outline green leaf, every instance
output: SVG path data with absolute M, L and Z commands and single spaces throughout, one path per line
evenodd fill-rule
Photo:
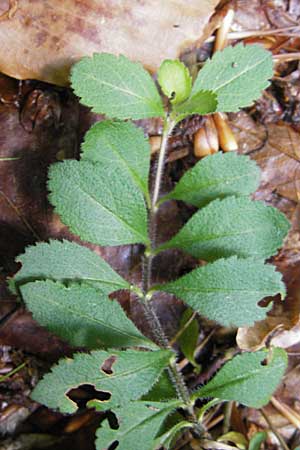
M 38 281 L 21 286 L 21 292 L 27 307 L 33 314 L 34 319 L 57 335 L 65 339 L 75 346 L 81 346 L 93 349 L 101 347 L 117 347 L 140 346 L 152 348 L 157 348 L 153 343 L 143 336 L 127 316 L 118 302 L 110 299 L 92 287 L 84 284 L 73 284 L 67 287 L 58 282 L 48 281 Z
M 48 188 L 51 192 L 49 198 L 51 202 L 55 207 L 55 212 L 59 214 L 63 222 L 69 226 L 70 230 L 82 239 L 96 244 L 112 246 L 137 243 L 148 244 L 147 227 L 147 214 L 143 196 L 131 179 L 127 175 L 126 171 L 117 167 L 113 169 L 108 165 L 83 161 L 67 160 L 61 163 L 56 163 L 50 167 Z
M 194 367 L 199 368 L 199 364 L 195 360 L 194 354 L 197 346 L 199 334 L 199 325 L 197 320 L 195 317 L 190 321 L 190 320 L 194 312 L 190 309 L 187 309 L 184 313 L 181 319 L 180 325 L 180 329 L 185 328 L 179 337 L 177 341 L 183 354 Z
M 242 433 L 234 431 L 230 431 L 221 436 L 216 440 L 219 442 L 230 442 L 234 443 L 237 447 L 238 448 L 242 450 L 246 450 L 248 446 L 248 442 L 246 438 Z
M 207 61 L 199 73 L 192 90 L 192 95 L 203 90 L 210 90 L 217 93 L 218 105 L 217 110 L 221 112 L 234 112 L 242 108 L 250 105 L 261 96 L 261 91 L 267 88 L 269 84 L 269 80 L 273 75 L 273 69 L 272 54 L 257 44 L 245 46 L 241 43 L 233 47 L 229 46 L 222 51 L 215 53 L 211 60 Z
M 158 81 L 161 87 L 163 92 L 166 96 L 170 98 L 172 104 L 177 104 L 182 102 L 188 98 L 190 94 L 192 87 L 192 79 L 189 72 L 188 68 L 179 60 L 165 60 L 161 65 L 158 72 Z
M 179 401 L 168 402 L 164 403 L 154 402 L 140 402 L 132 402 L 121 408 L 115 411 L 119 424 L 119 429 L 111 429 L 107 420 L 106 420 L 97 431 L 96 448 L 98 450 L 108 449 L 113 442 L 118 441 L 120 450 L 153 450 L 158 447 L 155 438 L 158 430 L 165 419 L 174 409 L 180 405 Z
M 271 308 L 271 304 L 266 308 L 262 308 L 256 303 L 264 297 L 275 295 L 279 292 L 283 298 L 285 294 L 285 287 L 281 279 L 281 274 L 275 271 L 275 267 L 252 259 L 239 259 L 235 256 L 227 259 L 221 259 L 196 269 L 176 281 L 156 287 L 157 288 L 175 295 L 202 315 L 225 326 L 240 326 L 249 325 L 256 321 L 264 319 L 268 310 Z
M 219 198 L 223 198 L 234 195 L 239 196 L 246 196 L 254 192 L 259 185 L 260 171 L 256 163 L 247 156 L 237 154 L 233 152 L 225 153 L 218 152 L 218 153 L 206 157 L 201 160 L 191 169 L 186 172 L 177 184 L 171 193 L 167 195 L 164 199 L 175 199 L 184 201 L 198 207 L 202 207 L 211 201 Z
M 260 450 L 261 446 L 261 445 L 267 438 L 267 432 L 263 431 L 264 432 L 256 432 L 252 437 L 249 444 L 248 450 Z
M 50 279 L 65 282 L 84 282 L 92 286 L 107 295 L 114 291 L 122 289 L 130 289 L 130 284 L 122 278 L 99 256 L 91 250 L 76 243 L 65 240 L 61 241 L 51 239 L 49 243 L 38 243 L 34 246 L 30 246 L 26 248 L 25 253 L 19 256 L 16 261 L 22 264 L 22 267 L 10 282 L 11 288 L 15 293 L 18 287 L 30 281 Z
M 73 359 L 63 359 L 53 367 L 51 372 L 45 375 L 32 392 L 32 399 L 53 409 L 58 409 L 63 413 L 72 413 L 77 410 L 77 406 L 67 395 L 70 390 L 84 384 L 91 384 L 99 391 L 111 394 L 111 398 L 107 401 L 95 400 L 99 409 L 103 410 L 127 404 L 131 400 L 136 400 L 148 392 L 159 377 L 162 371 L 168 363 L 173 353 L 166 350 L 159 350 L 152 352 L 134 351 L 136 350 L 118 351 L 94 351 L 89 354 L 78 353 L 74 355 Z
M 164 117 L 164 112 L 162 102 L 153 80 L 149 74 L 140 63 L 136 63 L 131 61 L 124 56 L 116 56 L 112 54 L 104 53 L 99 54 L 95 53 L 92 57 L 84 57 L 78 63 L 73 66 L 71 73 L 71 83 L 76 95 L 80 97 L 82 103 L 92 108 L 93 112 L 107 115 L 108 117 L 122 119 L 139 119 L 155 117 Z
M 217 101 L 217 95 L 213 92 L 209 90 L 201 90 L 187 100 L 183 103 L 175 107 L 174 110 L 179 116 L 180 121 L 185 117 L 189 115 L 195 114 L 199 114 L 203 115 L 212 113 L 216 111 L 218 102 Z
M 160 448 L 158 447 L 162 446 L 168 450 L 171 449 L 179 436 L 180 432 L 189 428 L 193 428 L 193 424 L 191 422 L 185 421 L 181 421 L 175 425 L 170 429 L 160 436 L 155 440 L 155 449 Z
M 171 380 L 167 369 L 162 372 L 160 377 L 157 382 L 156 382 L 148 393 L 142 397 L 142 400 L 149 401 L 163 401 L 175 399 L 177 396 L 175 388 Z
M 186 251 L 195 257 L 209 261 L 224 257 L 235 255 L 242 257 L 268 258 L 276 253 L 289 229 L 289 223 L 282 212 L 261 202 L 253 201 L 244 197 L 239 198 L 229 197 L 222 200 L 215 200 L 194 215 L 179 232 L 175 237 L 157 249 L 157 253 L 168 248 L 179 248 Z
M 150 163 L 150 147 L 148 141 L 145 139 L 143 130 L 128 122 L 122 122 L 104 121 L 94 124 L 86 134 L 82 146 L 82 150 L 81 159 L 87 160 L 95 162 L 104 163 L 110 168 L 110 172 L 114 170 L 117 166 L 126 173 L 144 194 L 147 198 L 149 197 L 148 186 L 148 179 Z
M 263 362 L 268 355 L 265 351 L 261 351 L 254 353 L 245 353 L 237 356 L 223 366 L 211 381 L 193 394 L 193 398 L 214 397 L 229 401 L 233 400 L 250 407 L 259 408 L 265 405 L 269 402 L 271 396 L 277 387 L 281 380 L 287 367 L 287 354 L 283 349 L 277 348 L 273 348 L 270 353 L 267 366 Z

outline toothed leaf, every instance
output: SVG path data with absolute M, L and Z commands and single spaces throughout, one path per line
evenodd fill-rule
M 229 197 L 221 201 L 215 200 L 195 214 L 178 233 L 175 237 L 161 246 L 159 250 L 170 248 L 179 248 L 186 251 L 195 257 L 210 261 L 220 258 L 236 255 L 242 257 L 254 257 L 258 259 L 264 259 L 275 254 L 277 250 L 281 245 L 289 229 L 289 224 L 283 213 L 276 209 L 263 203 L 246 198 Z
M 117 167 L 124 171 L 144 194 L 147 198 L 149 197 L 148 188 L 148 179 L 150 163 L 150 147 L 148 142 L 145 138 L 142 130 L 131 123 L 127 122 L 116 122 L 108 121 L 99 122 L 92 126 L 85 136 L 82 146 L 82 150 L 81 159 L 102 163 L 109 167 L 111 172 Z
M 161 65 L 158 72 L 158 81 L 161 87 L 163 92 L 171 101 L 171 103 L 175 105 L 182 102 L 188 98 L 190 94 L 192 87 L 192 79 L 189 72 L 188 68 L 179 60 L 165 60 Z
M 76 243 L 65 240 L 61 241 L 51 239 L 49 243 L 37 243 L 36 245 L 27 247 L 24 254 L 17 257 L 16 261 L 22 264 L 21 268 L 10 282 L 11 289 L 16 293 L 16 288 L 30 281 L 50 279 L 65 282 L 84 282 L 92 286 L 107 295 L 114 291 L 122 289 L 130 289 L 130 284 L 122 278 L 99 256 L 91 250 Z
M 157 446 L 156 435 L 159 428 L 168 415 L 177 407 L 181 404 L 179 401 L 168 402 L 164 403 L 156 402 L 132 402 L 122 408 L 115 410 L 119 425 L 119 429 L 111 429 L 107 420 L 101 424 L 101 427 L 97 430 L 96 449 L 99 450 L 108 449 L 113 442 L 118 441 L 119 447 L 123 450 L 154 450 Z
M 139 119 L 155 117 L 162 117 L 164 113 L 162 102 L 153 80 L 149 74 L 140 63 L 136 63 L 121 55 L 117 56 L 107 53 L 103 53 L 99 54 L 95 53 L 92 57 L 84 57 L 78 63 L 73 66 L 71 73 L 71 83 L 76 95 L 81 98 L 82 103 L 92 108 L 93 112 L 107 115 L 108 117 L 122 119 Z
M 216 52 L 212 58 L 208 60 L 200 71 L 192 89 L 192 96 L 202 90 L 211 90 L 217 94 L 218 103 L 217 110 L 221 112 L 234 112 L 242 108 L 250 105 L 261 96 L 261 92 L 269 86 L 269 81 L 273 75 L 273 69 L 272 54 L 258 45 L 247 45 L 239 44 L 233 47 L 229 46 L 222 51 Z
M 273 348 L 270 353 L 269 358 L 267 352 L 263 351 L 252 353 L 245 353 L 237 356 L 223 366 L 213 379 L 193 394 L 193 398 L 214 397 L 224 400 L 233 400 L 250 407 L 259 408 L 265 405 L 269 402 L 271 396 L 277 387 L 281 380 L 287 367 L 287 354 L 283 349 L 277 348 Z M 268 356 L 268 362 L 266 365 L 264 362 Z
M 120 347 L 139 346 L 153 348 L 157 346 L 143 336 L 127 316 L 117 301 L 110 299 L 92 287 L 84 284 L 73 284 L 66 288 L 62 283 L 47 280 L 28 283 L 20 287 L 22 295 L 27 307 L 32 313 L 35 320 L 55 334 L 67 340 L 71 345 L 93 349 L 104 347 Z
M 184 201 L 198 207 L 202 207 L 211 201 L 219 198 L 223 198 L 234 195 L 239 196 L 246 196 L 254 192 L 259 185 L 260 171 L 256 163 L 247 156 L 241 155 L 234 153 L 222 153 L 220 152 L 213 155 L 205 157 L 200 161 L 191 169 L 187 171 L 179 181 L 171 193 L 165 197 Z
M 252 259 L 239 259 L 235 256 L 227 259 L 221 259 L 196 269 L 175 281 L 158 287 L 163 291 L 174 294 L 202 315 L 225 326 L 240 326 L 249 325 L 256 321 L 264 319 L 271 305 L 267 308 L 262 308 L 257 304 L 262 298 L 280 293 L 283 298 L 285 294 L 285 287 L 281 279 L 281 274 L 275 271 L 275 267 Z
M 72 232 L 80 236 L 83 240 L 104 246 L 108 245 L 112 246 L 137 243 L 148 243 L 147 228 L 147 214 L 143 196 L 131 179 L 127 175 L 126 171 L 117 167 L 113 168 L 108 165 L 83 161 L 67 160 L 61 163 L 56 163 L 50 167 L 48 188 L 51 192 L 49 198 L 64 223 L 69 226 Z
M 150 389 L 159 377 L 162 371 L 167 365 L 173 353 L 166 350 L 159 350 L 152 352 L 144 352 L 131 350 L 123 351 L 94 351 L 89 354 L 78 353 L 74 355 L 73 359 L 61 359 L 58 364 L 53 367 L 51 372 L 45 375 L 32 392 L 32 399 L 50 408 L 57 409 L 63 413 L 72 413 L 77 410 L 77 406 L 67 395 L 70 390 L 84 384 L 91 384 L 99 391 L 111 394 L 110 400 L 104 401 L 97 400 L 98 409 L 104 410 L 127 404 L 131 400 L 137 400 Z M 109 364 L 109 371 L 103 364 Z M 111 363 L 113 357 L 115 361 Z

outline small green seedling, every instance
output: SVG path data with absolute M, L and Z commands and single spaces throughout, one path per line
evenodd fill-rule
M 71 79 L 74 91 L 92 111 L 106 115 L 107 120 L 95 124 L 86 134 L 80 160 L 68 160 L 51 165 L 49 173 L 49 198 L 63 222 L 84 241 L 103 246 L 142 244 L 144 248 L 142 285 L 135 285 L 115 272 L 102 258 L 87 248 L 74 242 L 53 240 L 30 247 L 17 259 L 23 266 L 11 281 L 11 289 L 20 293 L 33 317 L 52 332 L 69 341 L 71 345 L 88 348 L 89 353 L 77 353 L 71 358 L 60 360 L 33 390 L 32 399 L 63 413 L 74 413 L 78 405 L 67 395 L 71 390 L 83 384 L 91 384 L 96 390 L 106 393 L 106 400 L 95 399 L 88 402 L 87 407 L 113 411 L 120 427 L 113 430 L 105 419 L 97 431 L 96 448 L 100 450 L 112 447 L 122 450 L 151 450 L 163 447 L 169 449 L 182 431 L 188 429 L 200 440 L 207 437 L 202 418 L 206 410 L 215 402 L 234 401 L 257 409 L 266 404 L 283 376 L 287 363 L 286 353 L 280 348 L 239 354 L 224 365 L 208 383 L 190 392 L 176 363 L 176 355 L 153 309 L 152 296 L 159 291 L 174 294 L 195 312 L 224 326 L 239 327 L 264 319 L 269 308 L 261 308 L 257 303 L 266 296 L 285 295 L 285 287 L 274 267 L 264 261 L 276 253 L 288 231 L 289 225 L 283 214 L 272 207 L 250 199 L 259 182 L 259 168 L 247 157 L 231 153 L 208 156 L 187 171 L 169 194 L 161 198 L 160 189 L 163 175 L 168 138 L 175 126 L 188 115 L 235 111 L 252 103 L 268 85 L 272 74 L 272 55 L 257 45 L 236 45 L 214 55 L 200 71 L 193 85 L 188 69 L 179 61 L 164 60 L 158 72 L 158 80 L 163 96 L 159 92 L 152 78 L 142 66 L 125 58 L 103 53 L 84 58 L 73 67 Z M 179 249 L 207 262 L 178 279 L 165 284 L 153 285 L 151 279 L 153 258 L 167 249 Z M 158 246 L 154 237 L 159 206 L 169 199 L 181 200 L 199 209 L 172 239 Z M 160 116 L 164 123 L 162 142 L 152 188 L 149 192 L 150 148 L 142 130 L 127 119 L 142 119 Z M 118 302 L 107 296 L 117 290 L 127 290 L 142 304 L 156 342 L 146 338 L 127 316 Z M 185 353 L 193 355 L 187 348 L 187 342 L 181 336 Z

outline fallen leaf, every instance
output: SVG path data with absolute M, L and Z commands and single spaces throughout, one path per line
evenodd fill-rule
M 61 85 L 67 85 L 70 66 L 81 57 L 98 52 L 121 53 L 133 60 L 139 61 L 155 72 L 164 58 L 177 58 L 180 53 L 200 39 L 202 32 L 220 0 L 214 0 L 179 2 L 175 0 L 150 0 L 143 2 L 136 0 L 126 0 L 121 2 L 117 0 L 64 0 L 25 0 L 12 2 L 9 10 L 7 0 L 0 0 L 0 71 L 19 79 L 37 79 Z

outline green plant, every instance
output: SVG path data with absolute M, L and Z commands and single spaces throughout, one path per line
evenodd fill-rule
M 258 306 L 257 302 L 265 296 L 285 295 L 285 288 L 275 268 L 263 261 L 277 252 L 289 227 L 284 215 L 274 208 L 248 198 L 258 186 L 259 169 L 248 157 L 221 153 L 204 158 L 188 171 L 169 194 L 161 198 L 160 191 L 168 138 L 177 124 L 188 115 L 233 111 L 252 103 L 268 85 L 268 80 L 272 75 L 272 59 L 269 53 L 258 46 L 237 45 L 218 53 L 204 65 L 193 85 L 187 68 L 179 61 L 168 60 L 163 62 L 158 74 L 158 81 L 166 100 L 166 108 L 154 82 L 142 66 L 120 56 L 97 54 L 90 58 L 84 58 L 72 69 L 72 85 L 75 92 L 95 112 L 104 114 L 111 119 L 95 124 L 86 134 L 80 161 L 68 160 L 50 166 L 49 178 L 50 200 L 64 223 L 83 240 L 105 246 L 113 246 L 138 243 L 144 245 L 142 286 L 135 285 L 121 277 L 100 257 L 87 248 L 70 241 L 52 241 L 29 247 L 18 259 L 23 266 L 11 281 L 11 290 L 20 293 L 37 321 L 75 346 L 85 347 L 91 352 L 75 354 L 72 359 L 62 359 L 38 384 L 31 395 L 33 399 L 64 413 L 74 413 L 78 407 L 68 395 L 70 390 L 83 384 L 91 384 L 99 391 L 107 393 L 108 401 L 90 400 L 86 406 L 102 410 L 112 409 L 118 419 L 119 429 L 111 429 L 106 420 L 97 431 L 97 449 L 106 449 L 117 440 L 120 450 L 149 450 L 164 446 L 169 449 L 180 431 L 189 428 L 200 440 L 207 436 L 201 420 L 207 409 L 218 402 L 233 400 L 257 408 L 267 403 L 285 371 L 287 357 L 282 349 L 276 348 L 235 356 L 205 385 L 190 393 L 176 362 L 176 355 L 152 306 L 152 294 L 162 291 L 174 294 L 198 313 L 225 326 L 249 325 L 264 318 L 268 309 Z M 153 286 L 151 279 L 153 258 L 161 251 L 177 248 L 208 262 L 175 281 Z M 161 204 L 169 199 L 180 200 L 200 208 L 172 239 L 160 246 L 156 244 L 157 212 Z M 160 116 L 164 122 L 162 142 L 151 196 L 148 188 L 150 149 L 142 130 L 124 119 L 140 119 Z M 117 301 L 109 299 L 108 295 L 117 290 L 129 290 L 142 305 L 155 339 L 155 343 L 144 336 L 129 319 Z M 193 331 L 181 335 L 182 346 L 189 353 L 188 342 L 198 330 L 192 316 Z M 198 411 L 196 405 L 198 399 L 205 403 Z M 173 414 L 177 408 L 181 414 Z

